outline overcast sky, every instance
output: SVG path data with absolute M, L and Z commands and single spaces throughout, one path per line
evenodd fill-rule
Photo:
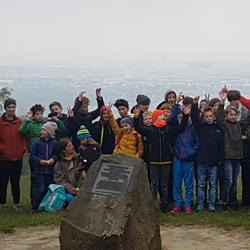
M 80 63 L 89 59 L 106 58 L 119 58 L 124 60 L 135 57 L 143 57 L 147 58 L 156 57 L 163 57 L 169 59 L 195 58 L 208 59 L 250 59 L 250 0 L 244 0 L 106 0 L 0 0 L 0 63 L 27 63 L 31 62 L 40 63 Z

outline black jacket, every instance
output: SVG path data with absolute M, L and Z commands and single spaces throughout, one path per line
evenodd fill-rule
M 173 154 L 173 147 L 175 139 L 177 134 L 182 132 L 187 124 L 188 119 L 188 115 L 183 115 L 183 118 L 180 125 L 178 126 L 174 126 L 168 125 L 164 127 L 158 128 L 160 127 L 150 126 L 141 126 L 140 123 L 139 119 L 134 118 L 134 126 L 137 131 L 143 136 L 146 136 L 149 140 L 149 162 L 153 164 L 155 163 L 158 164 L 165 164 L 170 163 L 172 162 Z
M 205 165 L 208 166 L 218 166 L 218 164 L 222 164 L 224 159 L 224 136 L 223 132 L 220 128 L 215 122 L 212 124 L 203 123 L 200 118 L 198 106 L 198 104 L 194 105 L 193 104 L 191 115 L 193 125 L 197 131 L 198 132 L 200 144 L 198 152 L 197 159 L 200 163 Z
M 82 104 L 80 101 L 76 100 L 73 109 L 74 113 L 74 117 L 69 120 L 70 132 L 72 135 L 72 141 L 75 147 L 75 149 L 78 149 L 79 145 L 79 143 L 77 139 L 77 132 L 82 124 L 83 125 L 84 125 L 89 131 L 92 136 L 93 132 L 93 128 L 92 121 L 99 117 L 101 107 L 104 106 L 103 98 L 97 98 L 98 108 L 92 112 L 84 113 L 79 112 L 80 109 Z
M 112 154 L 115 146 L 115 136 L 111 127 L 109 123 L 107 122 L 98 121 L 93 124 L 94 131 L 93 129 L 93 138 L 99 143 L 103 154 Z

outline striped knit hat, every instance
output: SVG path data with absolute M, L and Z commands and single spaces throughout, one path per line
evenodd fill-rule
M 77 139 L 79 140 L 87 138 L 91 138 L 91 136 L 88 129 L 86 129 L 84 125 L 81 125 L 77 133 Z

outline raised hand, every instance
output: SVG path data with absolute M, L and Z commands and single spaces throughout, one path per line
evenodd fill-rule
M 227 97 L 227 91 L 228 91 L 226 87 L 226 86 L 223 88 L 222 89 L 219 93 L 220 99 L 221 97 L 221 102 L 224 103 Z
M 71 107 L 69 105 L 68 109 L 67 107 L 68 115 L 71 119 L 72 118 L 74 117 L 74 113 Z
M 30 111 L 24 116 L 28 119 L 32 119 L 33 115 L 32 111 Z
M 96 97 L 98 98 L 102 97 L 101 94 L 101 88 L 97 88 L 96 91 Z
M 180 92 L 176 100 L 176 104 L 178 104 L 184 99 L 184 95 L 183 92 Z
M 193 99 L 193 103 L 196 104 L 199 102 L 200 96 L 195 96 Z
M 210 100 L 210 94 L 205 94 L 205 99 L 208 103 Z
M 78 100 L 78 101 L 82 101 L 84 94 L 85 96 L 86 91 L 82 91 L 79 93 Z

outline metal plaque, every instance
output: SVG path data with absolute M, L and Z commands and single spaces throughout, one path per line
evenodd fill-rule
M 119 195 L 124 196 L 126 193 L 129 182 L 134 169 L 134 165 L 128 165 L 103 161 L 99 170 L 92 188 L 91 193 L 103 195 L 115 195 L 115 196 Z

